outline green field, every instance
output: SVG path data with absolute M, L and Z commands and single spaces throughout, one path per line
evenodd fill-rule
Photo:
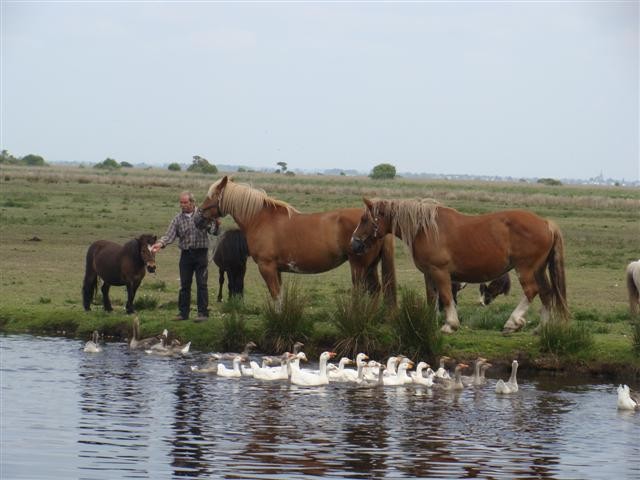
M 361 197 L 404 198 L 432 197 L 465 213 L 482 213 L 505 208 L 526 208 L 555 221 L 564 233 L 569 306 L 575 322 L 583 324 L 595 337 L 594 347 L 566 359 L 540 355 L 531 328 L 506 338 L 498 330 L 476 327 L 481 323 L 503 323 L 522 295 L 515 279 L 511 294 L 484 308 L 476 306 L 477 286 L 468 286 L 459 296 L 462 330 L 444 339 L 446 352 L 460 358 L 472 358 L 480 352 L 497 361 L 516 357 L 529 359 L 533 365 L 612 372 L 640 372 L 640 359 L 633 351 L 624 274 L 626 264 L 640 256 L 640 190 L 620 187 L 572 186 L 549 186 L 523 182 L 513 183 L 458 182 L 397 179 L 390 181 L 316 175 L 291 176 L 244 173 L 233 176 L 237 182 L 249 182 L 306 213 L 342 207 L 361 207 Z M 124 313 L 125 288 L 112 287 L 111 296 L 116 312 L 106 315 L 97 304 L 91 313 L 84 313 L 80 293 L 87 245 L 100 238 L 122 243 L 142 233 L 163 234 L 171 218 L 178 212 L 178 192 L 191 189 L 199 202 L 216 176 L 152 169 L 122 169 L 113 173 L 77 167 L 24 167 L 0 166 L 0 327 L 3 331 L 74 335 L 83 338 L 95 327 L 117 336 L 126 336 L 130 320 Z M 218 269 L 209 269 L 211 320 L 205 324 L 171 322 L 177 312 L 178 270 L 178 246 L 172 245 L 157 255 L 158 273 L 146 277 L 136 297 L 148 307 L 139 310 L 144 333 L 154 333 L 165 326 L 194 342 L 194 347 L 209 351 L 220 347 L 224 303 L 216 303 Z M 334 333 L 331 322 L 336 295 L 343 295 L 351 288 L 348 264 L 323 274 L 294 276 L 307 301 L 306 314 L 314 321 L 317 337 L 330 342 Z M 246 301 L 242 311 L 250 328 L 258 334 L 267 291 L 253 261 L 249 260 L 246 282 Z M 402 243 L 395 243 L 398 286 L 424 292 L 423 276 L 413 265 Z M 529 325 L 536 324 L 540 303 L 537 299 L 528 313 Z M 224 218 L 223 228 L 234 226 L 232 218 Z

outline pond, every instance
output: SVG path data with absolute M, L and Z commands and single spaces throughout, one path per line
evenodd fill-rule
M 616 410 L 616 384 L 545 375 L 528 376 L 519 371 L 520 392 L 511 396 L 499 396 L 494 392 L 495 381 L 454 394 L 421 387 L 364 387 L 342 383 L 319 387 L 297 387 L 286 383 L 262 382 L 251 378 L 229 379 L 191 372 L 190 365 L 203 363 L 205 354 L 194 353 L 181 358 L 158 357 L 129 351 L 125 344 L 109 343 L 100 354 L 83 353 L 84 341 L 13 335 L 0 337 L 2 439 L 0 478 L 14 479 L 215 478 L 299 478 L 305 476 L 344 478 L 616 478 L 640 479 L 640 413 Z

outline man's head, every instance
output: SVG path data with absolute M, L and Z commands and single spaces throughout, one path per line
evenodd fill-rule
M 179 199 L 181 211 L 184 213 L 192 213 L 195 208 L 195 199 L 192 193 L 188 191 L 183 191 L 180 195 Z

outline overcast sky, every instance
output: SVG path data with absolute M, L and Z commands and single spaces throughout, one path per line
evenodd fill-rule
M 19 2 L 2 0 L 1 145 L 18 157 L 34 152 L 49 161 L 99 162 L 107 158 L 145 164 L 190 163 L 193 155 L 202 155 L 213 163 L 276 168 L 277 162 L 286 161 L 290 169 L 344 168 L 369 172 L 377 163 L 392 163 L 399 172 L 412 172 L 566 178 L 588 178 L 601 174 L 615 179 L 639 180 L 639 2 L 372 2 L 94 2 Z

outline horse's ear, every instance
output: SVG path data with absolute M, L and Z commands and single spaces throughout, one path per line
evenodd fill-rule
M 157 241 L 157 237 L 158 236 L 154 235 L 152 237 L 152 242 L 154 245 Z
M 367 209 L 369 210 L 373 210 L 373 202 L 367 198 L 365 197 L 363 197 L 363 202 L 364 202 Z
M 217 188 L 218 188 L 219 191 L 221 191 L 226 187 L 228 180 L 228 176 L 225 175 L 221 180 Z

